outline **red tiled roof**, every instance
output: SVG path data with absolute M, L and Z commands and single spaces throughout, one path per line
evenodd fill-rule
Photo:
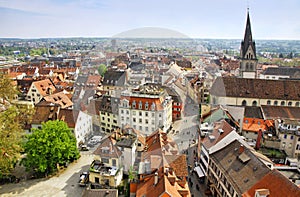
M 247 191 L 241 196 L 246 197 L 253 197 L 255 194 L 255 190 L 260 189 L 268 189 L 270 193 L 270 196 L 276 196 L 293 197 L 300 196 L 300 188 L 299 188 L 278 171 L 278 170 L 275 169 L 271 171 L 255 184 Z
M 266 131 L 267 130 L 269 126 L 267 125 L 273 125 L 271 120 L 266 121 L 262 119 L 252 118 L 244 118 L 243 129 L 244 131 L 257 132 L 260 130 L 262 131 Z

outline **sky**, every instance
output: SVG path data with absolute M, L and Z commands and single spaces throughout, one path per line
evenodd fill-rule
M 0 0 L 0 38 L 45 38 L 68 37 L 111 37 L 133 29 L 154 27 L 158 29 L 163 28 L 178 32 L 191 38 L 209 38 L 232 39 L 242 39 L 244 34 L 247 12 L 247 7 L 249 7 L 252 29 L 253 39 L 271 39 L 300 40 L 300 0 Z

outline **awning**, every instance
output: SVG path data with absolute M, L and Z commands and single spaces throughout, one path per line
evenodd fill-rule
M 198 166 L 197 165 L 194 169 L 194 171 L 196 171 L 198 175 L 199 179 L 200 178 L 205 176 L 200 167 Z

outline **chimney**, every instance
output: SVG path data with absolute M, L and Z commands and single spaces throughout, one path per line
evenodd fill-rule
M 242 154 L 244 151 L 244 145 L 241 144 L 239 148 L 239 154 Z
M 159 173 L 155 172 L 154 181 L 154 185 L 157 185 L 158 181 L 158 174 Z

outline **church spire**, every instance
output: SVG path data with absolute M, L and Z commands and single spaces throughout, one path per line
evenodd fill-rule
M 252 39 L 251 23 L 250 20 L 249 11 L 249 7 L 247 10 L 247 17 L 246 26 L 245 30 L 244 39 L 241 44 L 241 58 L 250 59 L 256 59 L 256 52 L 255 43 Z M 247 56 L 247 51 L 248 51 L 251 46 L 253 52 L 252 57 Z
M 247 14 L 247 18 L 245 32 L 243 41 L 241 42 L 240 57 L 241 60 L 240 65 L 240 77 L 247 78 L 256 78 L 256 71 L 258 60 L 257 60 L 255 43 L 252 38 L 251 24 L 250 19 L 249 13 L 249 9 L 248 7 Z

